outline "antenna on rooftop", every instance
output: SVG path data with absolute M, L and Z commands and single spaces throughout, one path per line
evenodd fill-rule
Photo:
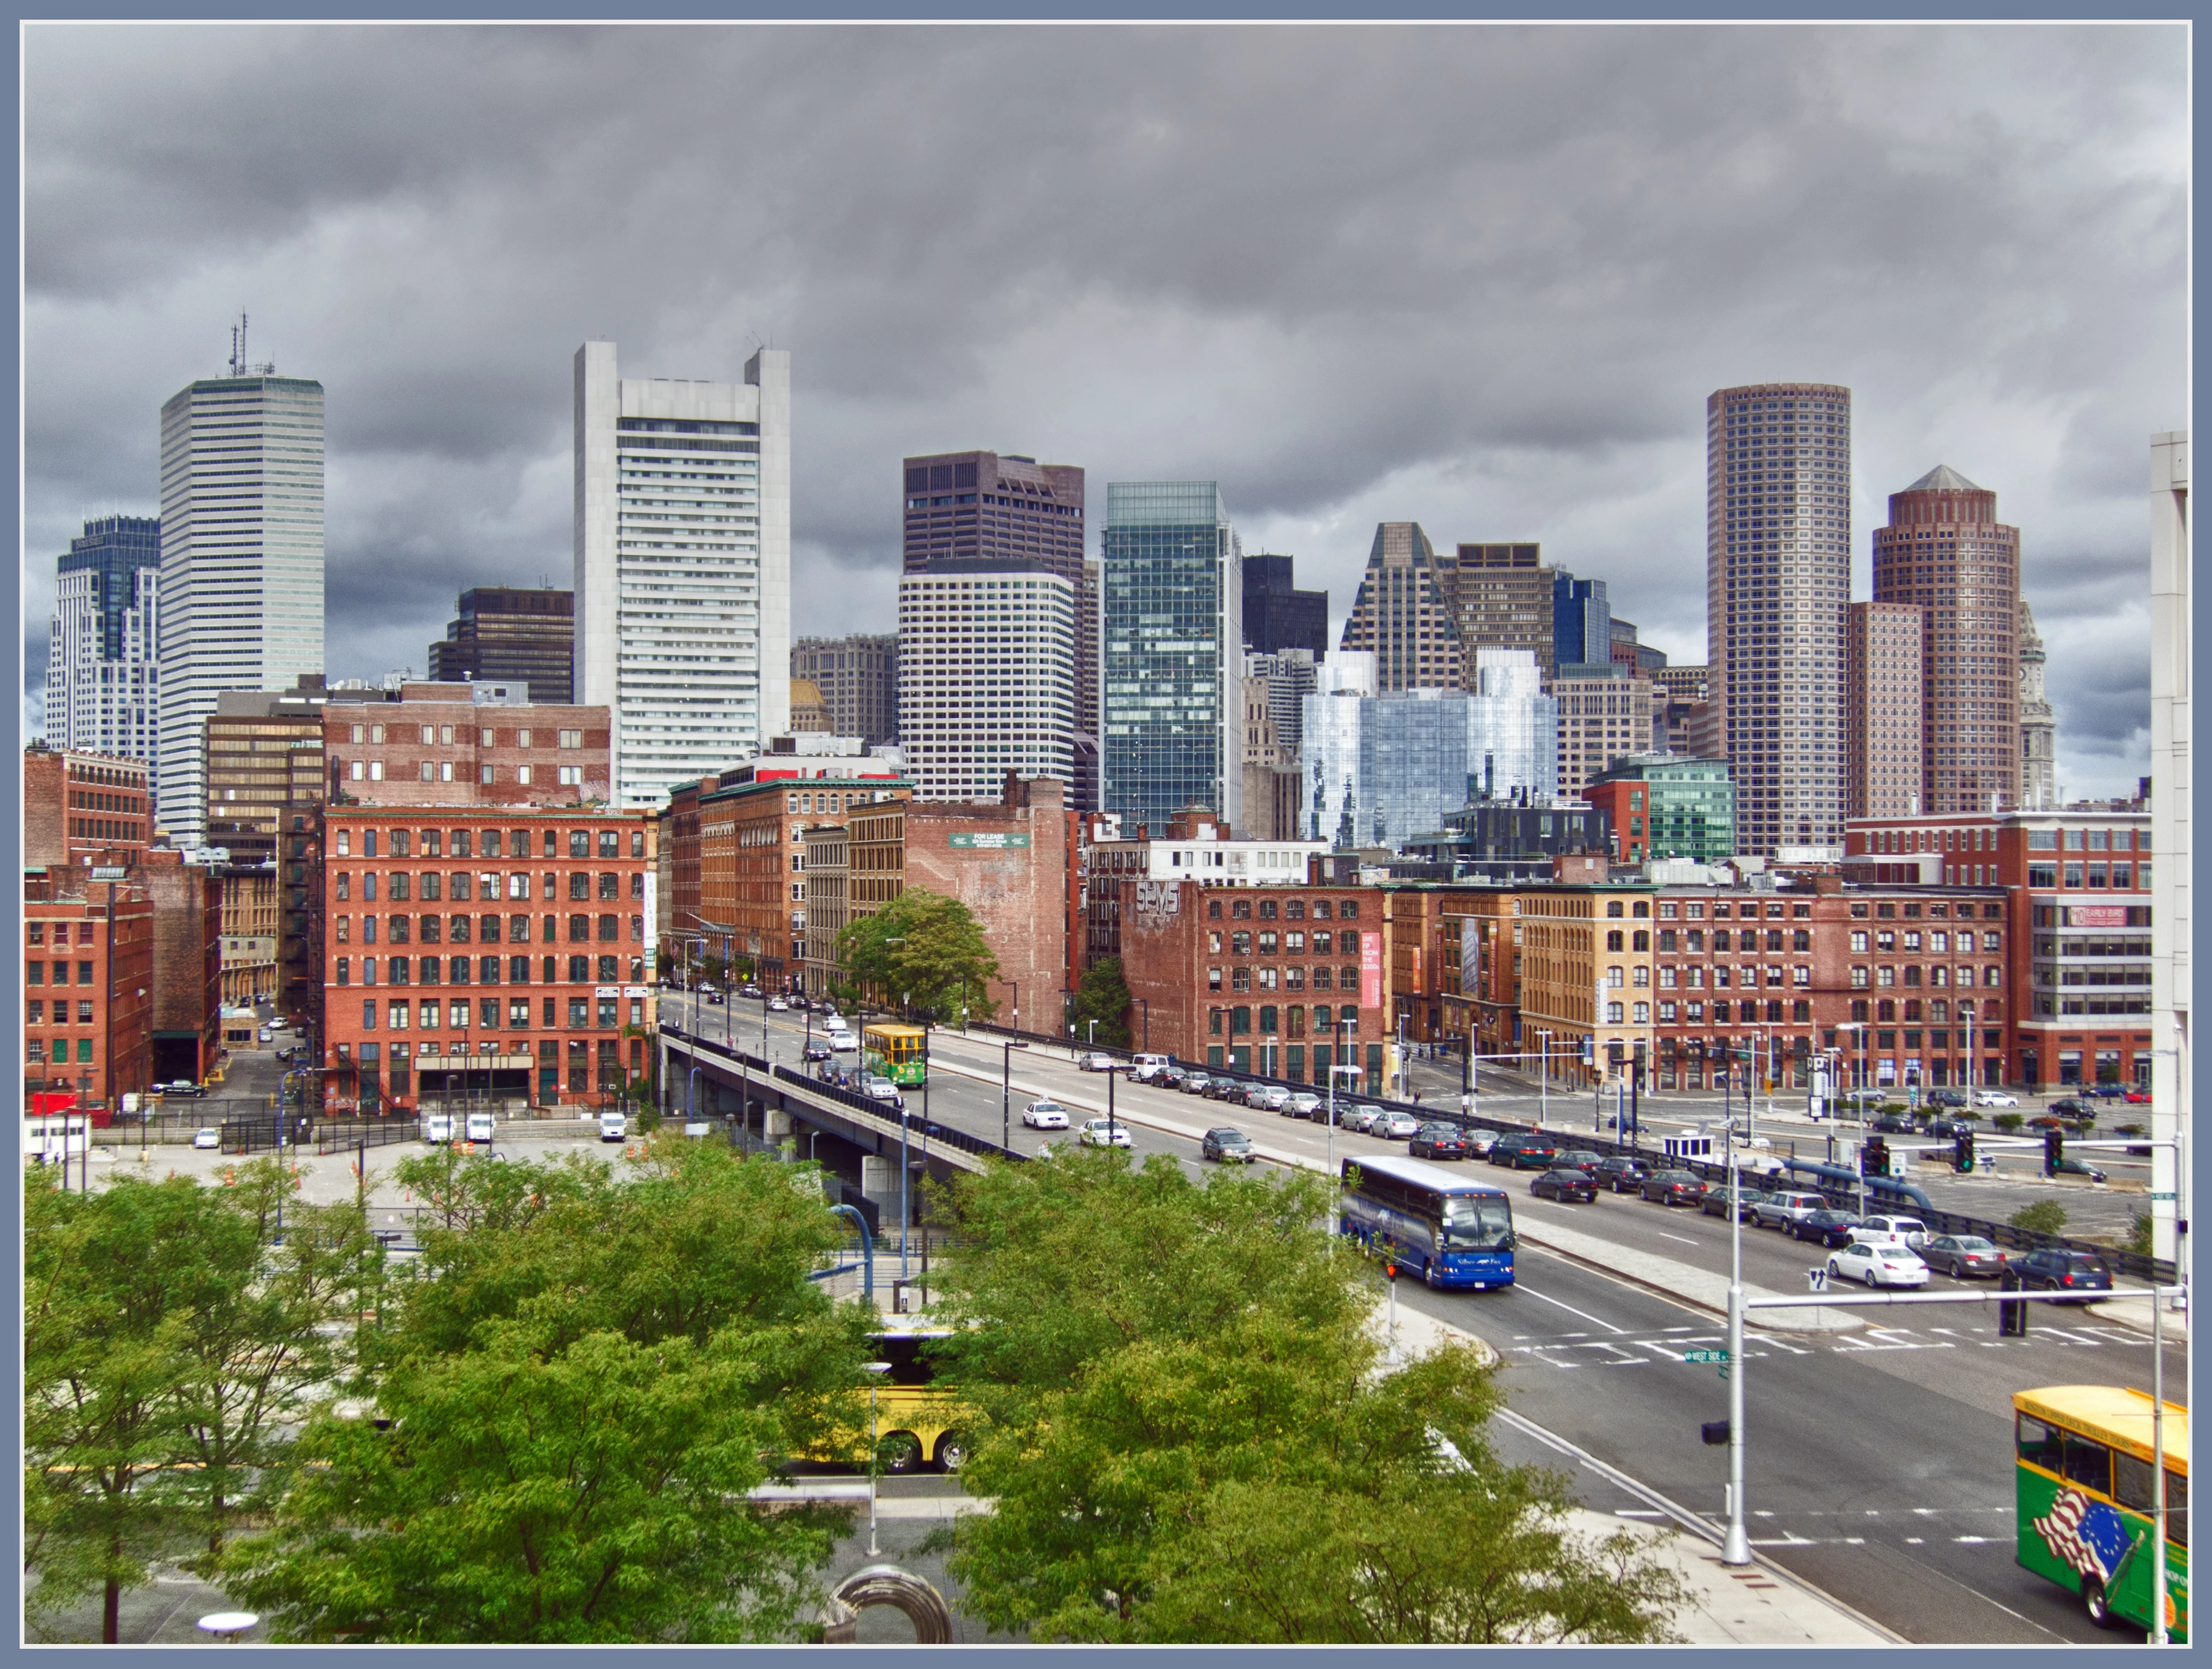
M 246 315 L 242 310 L 238 323 L 231 328 L 231 352 L 228 366 L 230 374 L 234 377 L 244 375 L 245 342 L 246 324 Z

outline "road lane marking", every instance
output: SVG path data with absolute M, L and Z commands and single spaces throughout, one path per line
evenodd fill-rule
M 1655 1231 L 1662 1237 L 1695 1247 L 1704 1244 L 1690 1238 L 1674 1235 L 1666 1231 Z
M 1558 1300 L 1550 1297 L 1527 1286 L 1525 1283 L 1516 1280 L 1514 1290 L 1567 1311 L 1615 1334 L 1626 1334 L 1629 1330 L 1620 1327 Z

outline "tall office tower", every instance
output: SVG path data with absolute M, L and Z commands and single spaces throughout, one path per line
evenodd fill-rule
M 870 747 L 893 742 L 898 737 L 899 640 L 895 634 L 838 638 L 803 637 L 793 645 L 791 658 L 791 676 L 812 681 L 821 690 L 835 734 L 861 737 Z
M 1367 566 L 1341 636 L 1340 648 L 1374 652 L 1382 694 L 1407 689 L 1462 689 L 1467 662 L 1458 627 L 1450 573 L 1443 567 L 1419 523 L 1379 523 Z
M 1242 825 L 1242 781 L 1237 729 L 1243 652 L 1241 550 L 1215 482 L 1110 482 L 1102 546 L 1105 586 L 1103 617 L 1101 809 L 1158 830 L 1188 805 L 1211 809 L 1233 828 Z
M 1784 846 L 1843 847 L 1844 778 L 1839 698 L 1844 683 L 1844 610 L 1849 597 L 1850 395 L 1847 387 L 1816 384 L 1776 384 L 1718 390 L 1708 400 L 1708 659 L 1715 724 L 1735 772 L 1738 847 L 1746 855 L 1770 855 Z
M 1296 590 L 1293 581 L 1294 558 L 1285 555 L 1251 554 L 1243 560 L 1243 623 L 1245 647 L 1258 653 L 1273 654 L 1291 648 L 1308 650 L 1316 659 L 1325 658 L 1327 650 L 1328 592 Z
M 1322 657 L 1309 648 L 1290 648 L 1271 654 L 1249 653 L 1245 658 L 1246 677 L 1262 681 L 1266 686 L 1266 700 L 1279 742 L 1290 754 L 1296 755 L 1300 745 L 1304 696 L 1316 688 L 1318 667 Z
M 1903 491 L 1889 495 L 1890 525 L 1873 531 L 1873 595 L 1875 601 L 1917 604 L 1923 614 L 1923 814 L 1948 816 L 2017 805 L 2020 759 L 2019 530 L 1996 522 L 1996 496 L 1941 464 Z
M 161 436 L 160 727 L 157 771 L 164 823 L 179 847 L 204 843 L 203 726 L 222 691 L 282 689 L 324 667 L 324 389 L 318 381 L 276 376 L 273 365 L 247 365 L 237 335 L 228 377 L 194 381 L 163 404 Z
M 1086 761 L 1094 756 L 1099 730 L 1099 669 L 1097 631 L 1081 624 L 1097 618 L 1098 606 L 1085 559 L 1085 476 L 1081 467 L 1039 464 L 1032 458 L 979 451 L 908 457 L 904 461 L 904 569 L 910 574 L 949 560 L 1015 560 L 1042 567 L 1066 578 L 1075 592 L 1079 626 L 1075 647 L 1078 752 Z M 1073 799 L 1079 810 L 1095 810 L 1095 785 L 1088 770 L 1079 770 Z
M 1000 802 L 1006 773 L 1068 781 L 1073 770 L 1076 598 L 1066 576 L 1024 560 L 975 558 L 941 561 L 902 576 L 900 586 L 900 738 L 916 799 Z
M 612 772 L 617 804 L 626 807 L 657 805 L 675 783 L 698 779 L 757 754 L 788 725 L 790 623 L 790 354 L 763 347 L 745 362 L 742 383 L 619 377 L 615 343 L 587 341 L 574 355 L 574 487 L 575 700 L 614 710 Z
M 1575 677 L 1563 671 L 1552 680 L 1551 693 L 1557 704 L 1557 780 L 1560 793 L 1578 797 L 1589 781 L 1607 769 L 1616 759 L 1652 752 L 1656 740 L 1663 740 L 1663 706 L 1657 709 L 1658 723 L 1655 724 L 1654 683 L 1645 676 L 1616 676 L 1609 667 L 1596 677 Z
M 1923 623 L 1919 606 L 1875 602 L 1849 604 L 1846 618 L 1846 672 L 1844 699 L 1847 815 L 1852 818 L 1919 816 L 1923 775 Z
M 1614 668 L 1630 675 L 1640 671 L 1650 677 L 1668 665 L 1665 652 L 1640 642 L 1636 623 L 1613 616 L 1610 620 L 1610 658 Z
M 445 640 L 429 646 L 429 681 L 441 683 L 486 680 L 526 683 L 532 702 L 565 706 L 572 701 L 574 634 L 574 593 L 569 591 L 476 586 L 459 594 L 456 618 L 447 625 Z
M 1533 543 L 1460 543 L 1452 555 L 1438 555 L 1437 565 L 1449 578 L 1461 641 L 1468 655 L 1485 647 L 1526 650 L 1534 656 L 1547 683 L 1553 676 L 1554 637 L 1553 592 L 1560 571 L 1542 566 L 1540 544 Z M 1474 665 L 1463 656 L 1462 666 L 1471 679 Z
M 1696 756 L 1692 731 L 1696 716 L 1704 709 L 1708 700 L 1709 669 L 1702 665 L 1669 665 L 1650 669 L 1644 672 L 1655 687 L 1655 702 L 1663 702 L 1663 735 L 1660 743 L 1667 753 Z
M 2021 772 L 2018 788 L 2019 804 L 2027 809 L 2046 810 L 2056 808 L 2055 714 L 2045 687 L 2045 651 L 2029 606 L 2023 598 L 2021 607 L 2019 631 L 2019 668 L 2021 729 Z
M 83 533 L 58 562 L 58 602 L 50 628 L 43 723 L 48 746 L 58 751 L 79 751 L 131 758 L 151 764 L 156 755 L 159 726 L 158 585 L 161 558 L 159 519 L 112 516 L 85 521 Z
M 1558 679 L 1587 679 L 1609 676 L 1613 667 L 1613 635 L 1607 583 L 1601 580 L 1579 580 L 1563 572 L 1555 581 L 1553 596 L 1554 675 Z

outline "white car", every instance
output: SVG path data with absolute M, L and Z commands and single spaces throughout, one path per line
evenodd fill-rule
M 1914 1217 L 1891 1215 L 1874 1215 L 1864 1217 L 1851 1235 L 1851 1239 L 1880 1242 L 1901 1243 L 1917 1253 L 1929 1237 L 1929 1231 L 1923 1222 Z
M 1927 1265 L 1911 1249 L 1894 1242 L 1854 1241 L 1832 1253 L 1826 1266 L 1831 1278 L 1856 1280 L 1869 1287 L 1918 1287 L 1926 1285 L 1930 1275 Z
M 767 1004 L 768 1011 L 773 1012 L 788 1012 L 790 1005 L 787 1000 L 780 996 L 769 998 Z
M 1148 1081 L 1158 1071 L 1170 1064 L 1169 1057 L 1164 1054 L 1139 1053 L 1133 1058 L 1130 1067 L 1132 1078 L 1139 1082 Z
M 620 1112 L 607 1111 L 600 1113 L 598 1119 L 599 1134 L 602 1143 L 624 1141 L 627 1135 L 627 1115 Z
M 1996 1090 L 1984 1090 L 1978 1093 L 1975 1104 L 1981 1107 L 2014 1108 L 2020 1105 L 2019 1098 L 2015 1095 Z
M 1099 1072 L 1110 1073 L 1117 1069 L 1119 1063 L 1111 1056 L 1101 1052 L 1093 1052 L 1080 1056 L 1077 1063 L 1079 1070 L 1087 1072 Z
M 829 1034 L 829 1045 L 834 1053 L 851 1053 L 858 1051 L 860 1045 L 858 1038 L 848 1030 L 834 1030 Z
M 1420 1129 L 1420 1121 L 1407 1114 L 1393 1109 L 1382 1112 L 1375 1117 L 1367 1127 L 1367 1133 L 1388 1139 L 1408 1139 Z
M 896 1111 L 904 1111 L 903 1099 L 896 1084 L 890 1080 L 879 1077 L 870 1077 L 865 1082 L 863 1093 L 870 1098 L 889 1104 Z
M 202 1127 L 196 1132 L 191 1144 L 195 1150 L 220 1150 L 220 1134 L 218 1129 L 212 1127 Z
M 1039 1129 L 1070 1129 L 1070 1121 L 1066 1109 L 1059 1104 L 1048 1100 L 1039 1100 L 1025 1105 L 1022 1115 L 1022 1121 L 1026 1127 Z
M 1127 1126 L 1117 1121 L 1111 1124 L 1104 1117 L 1087 1120 L 1079 1132 L 1079 1139 L 1081 1145 L 1127 1147 L 1133 1145 Z

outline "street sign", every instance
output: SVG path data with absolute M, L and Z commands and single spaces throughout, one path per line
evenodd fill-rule
M 2148 1197 L 2154 1201 L 2174 1201 L 2177 1197 L 2176 1193 L 2170 1192 L 2153 1192 Z
M 1828 1271 L 1824 1267 L 1814 1267 L 1806 1271 L 1809 1290 L 1815 1293 L 1823 1293 L 1827 1281 Z
M 1726 1350 L 1700 1349 L 1686 1351 L 1682 1359 L 1687 1363 L 1726 1363 L 1728 1357 Z

